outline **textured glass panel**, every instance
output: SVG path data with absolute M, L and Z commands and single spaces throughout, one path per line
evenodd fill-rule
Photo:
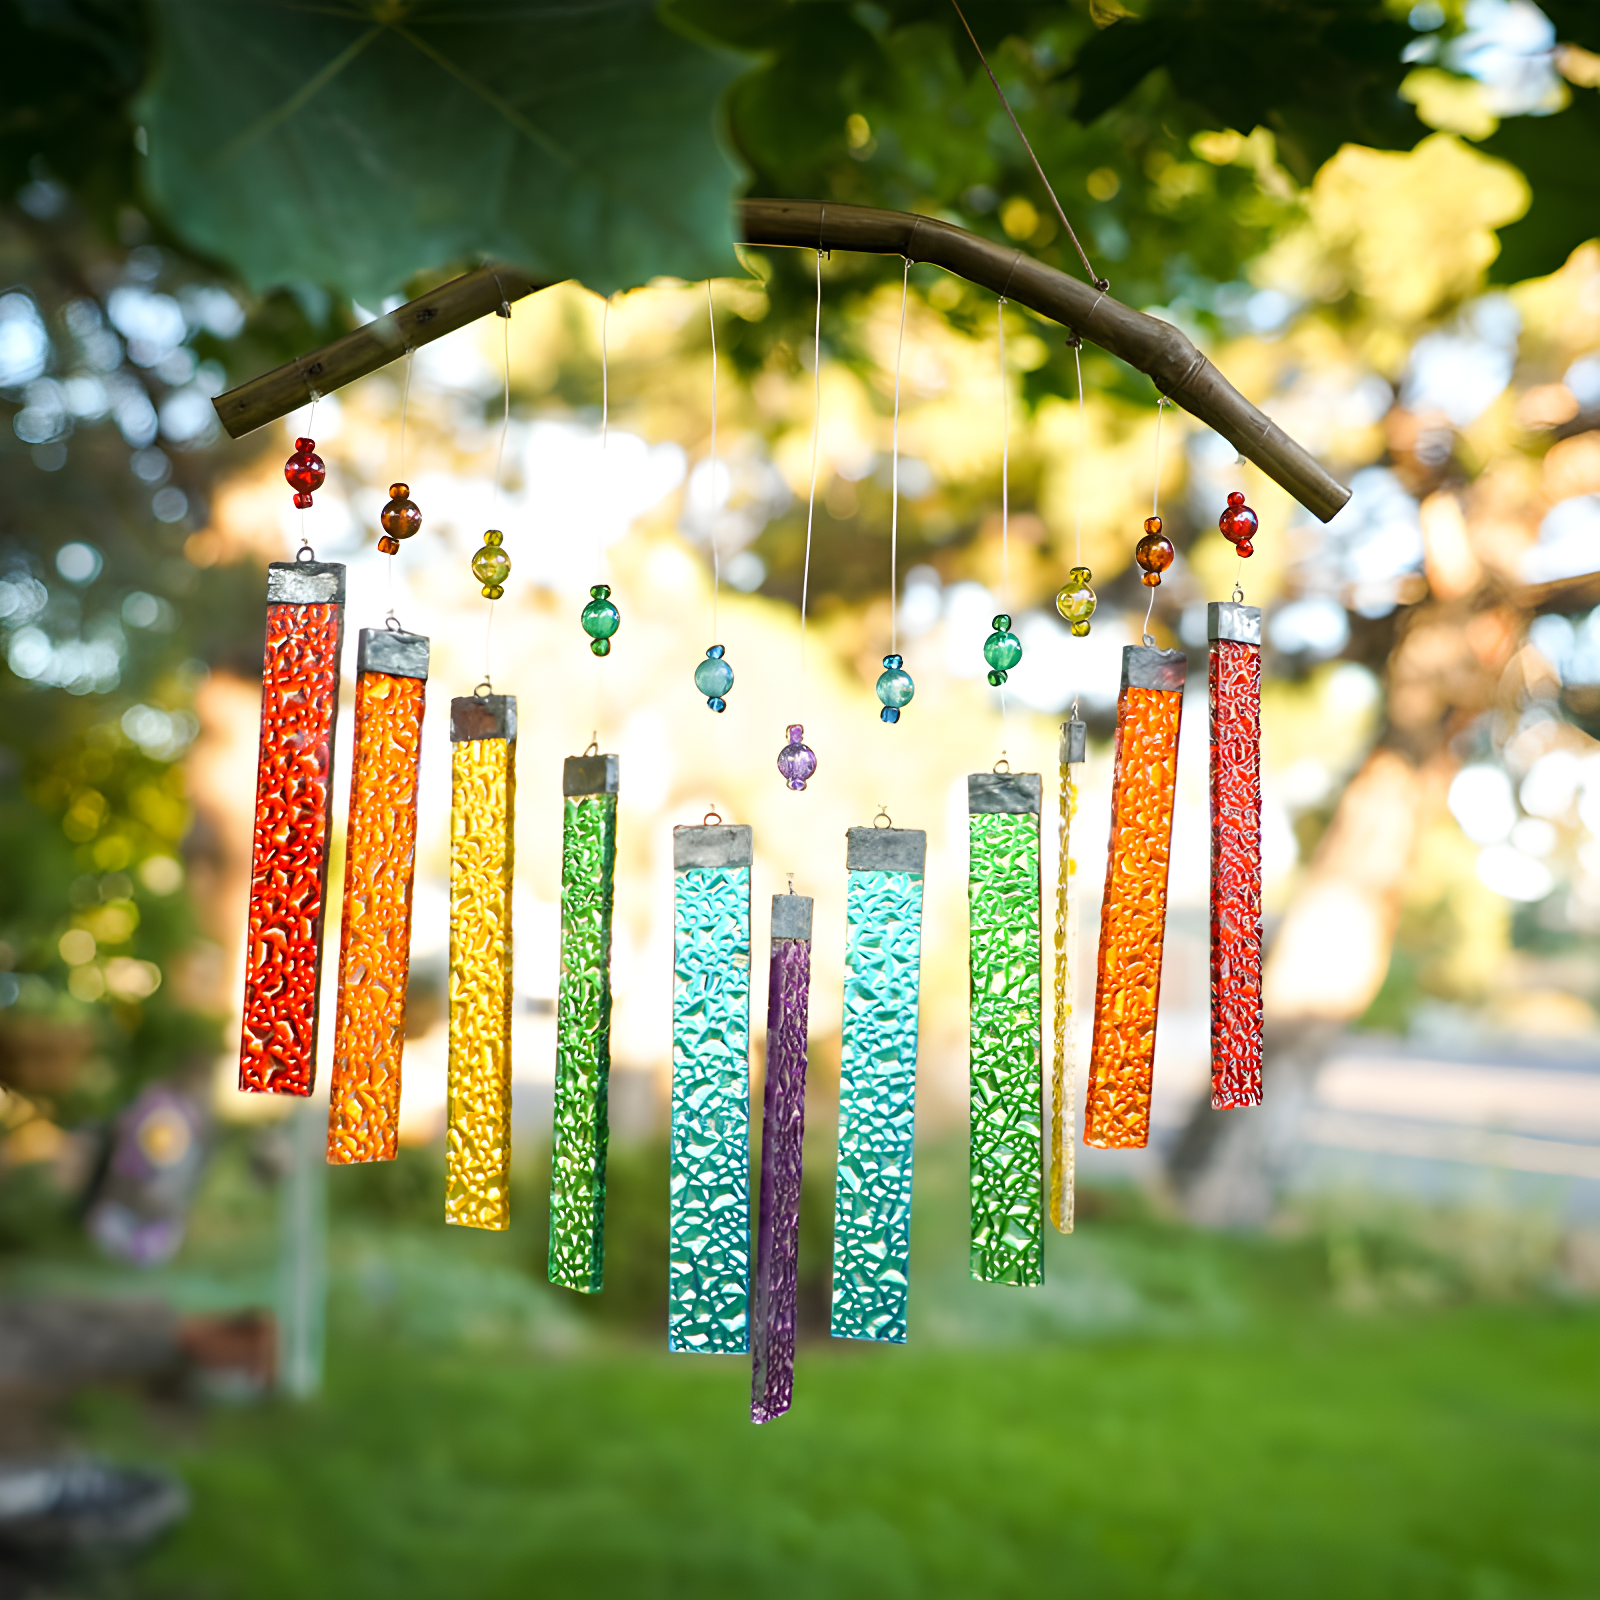
M 749 1212 L 749 1088 L 750 868 L 743 866 L 690 868 L 677 872 L 669 1244 L 669 1348 L 700 1353 L 744 1353 L 748 1350 Z
M 282 604 L 267 607 L 266 634 L 239 1086 L 242 1090 L 310 1095 L 315 1081 L 318 994 L 326 900 L 333 744 L 337 707 L 343 607 L 340 603 Z
M 1071 826 L 1078 805 L 1072 763 L 1060 763 L 1059 853 L 1054 944 L 1054 990 L 1052 1104 L 1050 1144 L 1050 1214 L 1053 1225 L 1061 1232 L 1073 1232 L 1074 1212 L 1077 1024 L 1076 1007 L 1078 911 L 1077 863 L 1071 852 Z
M 1100 939 L 1092 1053 L 1086 1097 L 1084 1143 L 1103 1148 L 1143 1147 L 1148 1141 L 1150 1100 L 1162 957 L 1178 739 L 1183 692 L 1129 686 L 1121 691 L 1117 722 L 1110 845 Z
M 832 1336 L 903 1343 L 906 1339 L 923 875 L 917 872 L 853 871 L 848 873 L 846 959 L 841 1068 L 831 1327 Z
M 611 942 L 617 798 L 613 793 L 567 797 L 564 810 L 561 947 L 549 1236 L 549 1281 L 583 1292 L 599 1292 L 603 1282 L 611 997 L 609 963 Z
M 348 827 L 335 1039 L 327 1143 L 327 1159 L 338 1164 L 391 1158 L 396 1155 L 417 826 L 418 775 L 425 680 L 368 672 L 357 680 L 350 816 Z
M 1211 997 L 1213 1108 L 1252 1107 L 1261 1104 L 1262 1021 L 1260 711 L 1260 646 L 1236 640 L 1215 640 L 1210 645 L 1209 672 L 1211 725 L 1210 779 L 1212 820 Z
M 512 893 L 515 742 L 509 739 L 466 739 L 452 744 L 451 890 L 446 1221 L 495 1231 L 508 1228 L 511 1100 Z
M 1042 1007 L 1039 816 L 1035 813 L 970 815 L 970 1272 L 978 1281 L 1024 1286 L 1043 1283 L 1042 1083 L 1041 1078 Z
M 773 939 L 769 983 L 768 1039 L 762 1132 L 760 1205 L 753 1331 L 752 1420 L 760 1424 L 787 1412 L 792 1398 L 798 1279 L 798 1239 L 802 1171 L 811 943 L 807 939 Z

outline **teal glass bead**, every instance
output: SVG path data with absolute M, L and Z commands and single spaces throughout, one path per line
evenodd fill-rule
M 1020 661 L 1023 651 L 1020 641 L 1010 630 L 1012 620 L 1008 614 L 997 614 L 991 621 L 995 631 L 990 634 L 983 645 L 983 655 L 992 671 L 990 675 L 990 683 L 1004 682 L 1006 673 Z
M 620 611 L 610 599 L 611 588 L 603 583 L 591 587 L 591 598 L 580 614 L 580 624 L 593 641 L 591 647 L 597 656 L 609 653 L 609 639 L 620 627 Z
M 903 658 L 896 653 L 883 656 L 884 670 L 876 682 L 876 693 L 884 708 L 880 718 L 888 724 L 899 721 L 899 710 L 914 698 L 915 686 L 910 674 L 903 670 Z
M 705 659 L 698 663 L 694 672 L 694 682 L 699 692 L 706 696 L 710 709 L 720 712 L 726 709 L 726 703 L 724 697 L 734 683 L 734 671 L 724 657 L 724 647 L 719 644 L 708 648 Z

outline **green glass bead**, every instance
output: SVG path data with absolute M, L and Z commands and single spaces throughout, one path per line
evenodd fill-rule
M 1091 572 L 1087 567 L 1077 566 L 1070 570 L 1067 581 L 1059 591 L 1055 601 L 1058 612 L 1069 625 L 1074 636 L 1084 636 L 1090 632 L 1090 619 L 1097 608 L 1097 597 L 1090 586 Z
M 990 684 L 997 687 L 1003 684 L 1007 681 L 1008 674 L 1005 670 L 995 669 L 989 672 L 987 676 Z
M 1003 619 L 1008 625 L 1010 619 L 996 617 L 997 631 L 989 635 L 983 646 L 983 655 L 990 667 L 1003 673 L 1016 666 L 1022 657 L 1023 651 L 1020 641 L 1015 634 L 1008 631 L 998 631 L 998 625 Z
M 590 649 L 597 657 L 603 657 L 609 654 L 611 648 L 609 638 L 595 638 L 591 640 Z
M 614 603 L 608 598 L 609 590 L 605 585 L 598 585 L 591 591 L 594 596 L 584 607 L 580 616 L 580 623 L 585 632 L 596 642 L 607 641 L 620 627 L 620 612 Z

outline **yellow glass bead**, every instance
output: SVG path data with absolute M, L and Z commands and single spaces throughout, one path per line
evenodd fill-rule
M 485 585 L 482 589 L 483 596 L 492 600 L 498 600 L 504 596 L 504 588 L 500 585 Z
M 485 596 L 489 598 L 499 598 L 501 587 L 511 571 L 510 558 L 501 547 L 503 533 L 495 528 L 484 533 L 484 544 L 474 555 L 471 562 L 471 569 L 482 585 Z M 491 589 L 497 590 L 495 594 L 490 594 Z
M 1097 608 L 1097 597 L 1090 586 L 1091 572 L 1087 567 L 1076 566 L 1070 570 L 1067 581 L 1057 593 L 1055 602 L 1058 612 L 1069 625 L 1072 635 L 1081 637 L 1090 633 L 1090 619 Z

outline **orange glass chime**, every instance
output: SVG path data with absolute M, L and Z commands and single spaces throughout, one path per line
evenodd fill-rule
M 1145 645 L 1125 647 L 1116 726 L 1110 846 L 1103 903 L 1091 1055 L 1085 1104 L 1085 1144 L 1103 1148 L 1142 1148 L 1148 1140 L 1156 1024 L 1162 962 L 1177 753 L 1186 665 L 1183 653 L 1155 648 L 1147 635 Z M 1135 551 L 1145 586 L 1155 588 L 1176 552 L 1153 514 Z
M 428 638 L 390 628 L 362 630 L 359 639 L 354 741 L 327 1154 L 329 1162 L 346 1163 L 393 1159 L 397 1149 L 416 842 L 421 734 L 429 656 Z
M 258 772 L 253 838 L 239 1086 L 242 1091 L 310 1095 L 314 1085 L 332 793 L 331 784 L 345 593 L 345 568 L 340 564 L 300 560 L 269 565 Z M 323 480 L 322 462 L 311 452 L 312 440 L 301 439 L 285 470 L 302 510 Z

